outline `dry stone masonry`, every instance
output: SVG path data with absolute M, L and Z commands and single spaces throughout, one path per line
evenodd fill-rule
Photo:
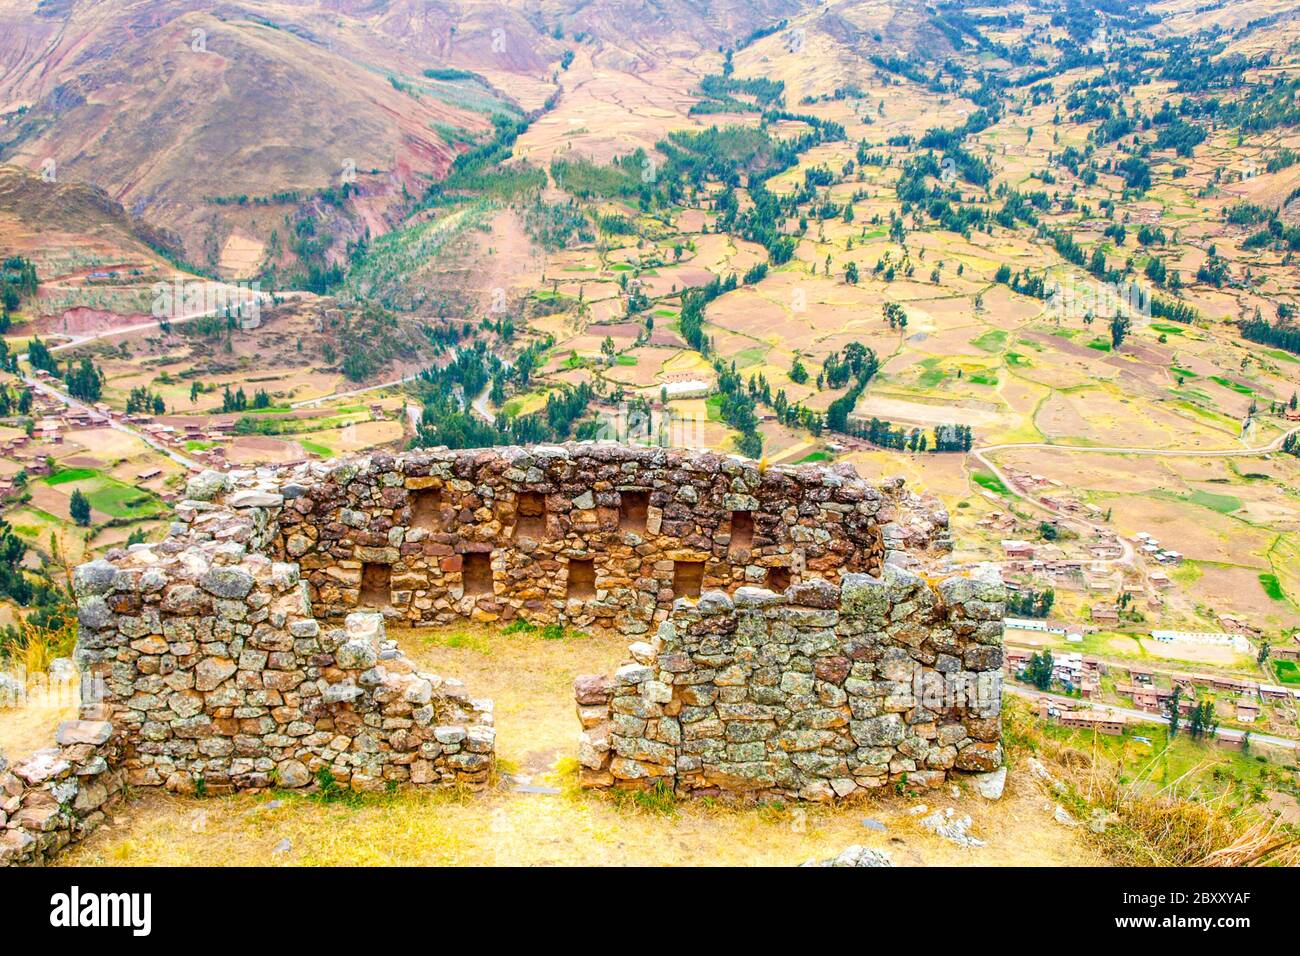
M 87 720 L 62 722 L 56 733 L 56 747 L 37 751 L 10 766 L 0 753 L 0 866 L 45 863 L 65 847 L 84 838 L 107 819 L 105 812 L 119 801 L 124 788 L 124 774 L 117 768 L 121 755 L 121 742 L 108 722 Z
M 385 637 L 381 614 L 354 611 L 339 626 L 323 628 L 313 617 L 297 567 L 249 550 L 243 539 L 258 523 L 231 511 L 194 509 L 188 533 L 78 567 L 73 575 L 79 610 L 78 660 L 85 680 L 104 690 L 99 709 L 128 741 L 124 767 L 130 785 L 216 793 L 272 786 L 302 787 L 325 770 L 340 784 L 368 791 L 393 783 L 485 785 L 495 743 L 489 704 L 471 701 L 460 683 L 421 673 Z
M 274 786 L 303 788 L 327 777 L 359 791 L 403 784 L 483 788 L 494 764 L 492 703 L 473 699 L 459 682 L 420 672 L 385 636 L 384 626 L 515 619 L 617 630 L 632 639 L 631 660 L 612 677 L 578 681 L 585 786 L 670 786 L 680 793 L 739 792 L 827 800 L 900 779 L 937 783 L 949 769 L 989 770 L 1001 765 L 997 691 L 986 686 L 1000 672 L 1003 590 L 994 575 L 927 577 L 951 546 L 943 507 L 904 489 L 901 480 L 867 483 L 847 467 L 764 468 L 731 456 L 600 443 L 458 451 L 441 449 L 196 476 L 166 540 L 110 552 L 73 573 L 80 620 L 77 659 L 83 687 L 94 691 L 77 721 L 60 729 L 60 746 L 0 770 L 0 862 L 36 862 L 92 829 L 125 785 L 214 794 Z
M 758 584 L 779 589 L 810 574 L 836 581 L 842 573 L 878 571 L 890 555 L 946 546 L 947 516 L 940 507 L 904 490 L 899 480 L 872 486 L 852 472 L 815 467 L 759 469 L 754 463 L 716 454 L 594 443 L 373 457 L 327 469 L 316 465 L 308 473 L 269 492 L 239 491 L 228 501 L 276 500 L 266 544 L 268 555 L 298 564 L 319 618 L 339 618 L 362 606 L 381 608 L 386 617 L 414 624 L 521 618 L 645 634 L 666 617 L 675 598 Z
M 590 788 L 666 786 L 678 794 L 730 794 L 826 801 L 902 781 L 921 786 L 938 786 L 951 770 L 989 772 L 1001 766 L 1000 719 L 1004 589 L 995 567 L 935 581 L 890 563 L 877 575 L 846 573 L 838 586 L 818 578 L 794 584 L 782 594 L 744 586 L 734 593 L 708 592 L 696 603 L 680 601 L 652 639 L 631 644 L 631 659 L 612 676 L 579 677 L 575 689 L 582 732 L 580 782 Z

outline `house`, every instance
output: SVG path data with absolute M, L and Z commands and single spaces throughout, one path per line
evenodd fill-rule
M 1199 685 L 1205 686 L 1213 690 L 1238 695 L 1245 694 L 1253 696 L 1259 691 L 1255 683 L 1240 679 L 1210 674 L 1192 674 L 1192 679 Z
M 1292 641 L 1281 641 L 1275 646 L 1270 646 L 1270 655 L 1275 658 L 1290 660 L 1300 660 L 1300 635 L 1293 635 Z
M 1034 559 L 1035 549 L 1031 543 L 1022 540 L 1004 540 L 1001 542 L 1005 555 L 1009 559 L 1030 560 Z
M 1250 653 L 1251 649 L 1249 642 L 1243 635 L 1224 632 L 1203 632 L 1172 630 L 1151 630 L 1152 639 L 1168 644 L 1184 643 L 1207 646 L 1221 646 L 1230 647 L 1240 653 Z
M 1031 656 L 1029 651 L 1017 648 L 1006 648 L 1004 655 L 1004 663 L 1007 674 L 1013 677 L 1026 667 Z
M 1242 731 L 1226 728 L 1220 728 L 1215 737 L 1215 745 L 1226 749 L 1240 749 L 1243 743 L 1246 733 Z
M 1063 726 L 1094 731 L 1105 734 L 1118 736 L 1123 734 L 1126 722 L 1122 715 L 1113 715 L 1097 712 L 1079 712 L 1077 713 L 1062 713 L 1059 718 L 1059 722 Z
M 1292 699 L 1292 692 L 1287 688 L 1269 684 L 1260 684 L 1258 688 L 1260 695 L 1267 700 L 1288 700 Z
M 1117 684 L 1115 689 L 1117 694 L 1132 698 L 1135 708 L 1151 713 L 1156 713 L 1160 711 L 1158 698 L 1154 688 L 1138 684 Z
M 1097 560 L 1113 560 L 1122 557 L 1123 553 L 1122 547 L 1116 542 L 1112 541 L 1100 541 L 1089 544 L 1089 550 L 1093 558 Z
M 1117 605 L 1113 603 L 1096 603 L 1091 606 L 1090 611 L 1092 620 L 1099 623 L 1117 624 L 1120 618 Z
M 1253 722 L 1260 716 L 1260 707 L 1259 703 L 1243 698 L 1236 701 L 1236 720 L 1243 722 Z
M 1067 632 L 1064 627 L 1044 619 L 1026 619 L 1010 617 L 1004 619 L 1004 627 L 1014 629 L 1063 635 Z
M 1154 688 L 1154 693 L 1157 703 L 1159 712 L 1168 712 L 1169 704 L 1174 695 L 1174 689 Z M 1190 713 L 1196 702 L 1192 695 L 1179 692 L 1179 713 L 1185 715 Z

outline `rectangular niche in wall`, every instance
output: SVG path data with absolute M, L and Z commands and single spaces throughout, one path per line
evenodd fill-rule
M 536 492 L 522 492 L 517 495 L 516 508 L 516 519 L 514 539 L 527 538 L 534 540 L 544 540 L 546 536 L 546 512 L 544 495 Z
M 788 567 L 778 566 L 768 568 L 765 584 L 767 589 L 777 593 L 782 593 L 791 585 L 791 572 Z
M 596 587 L 594 563 L 593 559 L 570 559 L 568 563 L 567 598 L 584 598 L 595 597 Z
M 391 590 L 390 585 L 391 565 L 379 563 L 364 563 L 362 566 L 359 605 L 367 607 L 385 607 L 391 604 Z
M 440 489 L 424 489 L 412 492 L 409 503 L 411 514 L 411 527 L 428 530 L 438 530 L 441 526 L 442 493 Z
M 641 532 L 646 530 L 649 502 L 649 491 L 624 490 L 620 492 L 619 519 L 619 527 L 623 530 Z
M 705 562 L 675 561 L 673 571 L 673 593 L 675 598 L 688 597 L 699 597 L 702 591 Z
M 462 554 L 462 570 L 464 594 L 476 596 L 481 595 L 490 595 L 494 593 L 491 565 L 491 556 L 489 552 L 467 552 Z
M 734 555 L 751 550 L 753 545 L 754 531 L 754 522 L 753 513 L 749 511 L 733 511 L 731 515 L 731 528 L 729 548 L 729 554 Z

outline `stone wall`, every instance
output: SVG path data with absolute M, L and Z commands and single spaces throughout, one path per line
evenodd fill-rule
M 480 789 L 486 783 L 494 749 L 490 703 L 470 701 L 461 683 L 418 672 L 385 636 L 381 614 L 355 611 L 339 626 L 323 628 L 315 619 L 296 565 L 272 561 L 243 544 L 258 522 L 246 515 L 218 508 L 190 511 L 204 517 L 158 545 L 140 545 L 76 568 L 73 581 L 79 608 L 78 662 L 84 682 L 103 689 L 96 711 L 111 718 L 124 742 L 122 768 L 132 786 L 165 786 L 170 790 L 213 794 L 272 786 L 305 787 L 325 768 L 340 785 L 373 791 L 390 784 L 454 784 Z
M 614 686 L 584 690 L 584 783 L 632 785 L 668 778 L 678 790 L 741 789 L 818 798 L 908 774 L 933 781 L 950 767 L 976 768 L 999 763 L 996 705 L 928 710 L 896 698 L 909 673 L 982 676 L 1000 666 L 1001 596 L 992 583 L 927 583 L 905 568 L 928 568 L 950 547 L 944 510 L 893 481 L 865 482 L 848 469 L 763 467 L 727 455 L 580 442 L 572 445 L 461 451 L 436 450 L 201 475 L 191 479 L 167 540 L 113 551 L 73 573 L 79 612 L 78 663 L 84 684 L 102 693 L 81 715 L 113 729 L 102 750 L 55 758 L 68 765 L 38 785 L 49 790 L 99 756 L 110 766 L 106 795 L 129 784 L 208 793 L 310 785 L 326 771 L 339 783 L 362 791 L 399 784 L 485 786 L 492 766 L 495 740 L 490 702 L 471 700 L 459 682 L 421 673 L 384 635 L 384 620 L 405 624 L 514 619 L 618 630 L 640 641 Z M 77 814 L 51 815 L 77 833 Z
M 121 740 L 106 721 L 66 721 L 59 726 L 56 736 L 57 747 L 40 750 L 8 767 L 4 754 L 0 754 L 0 866 L 45 863 L 66 846 L 83 839 L 106 819 L 105 812 L 119 800 L 124 788 L 124 775 L 117 767 L 120 760 Z
M 379 607 L 387 617 L 411 623 L 445 623 L 459 619 L 506 620 L 519 616 L 538 622 L 646 633 L 667 615 L 674 598 L 759 584 L 780 589 L 809 575 L 837 581 L 841 573 L 877 571 L 889 557 L 905 558 L 948 546 L 946 513 L 935 503 L 905 491 L 900 480 L 871 484 L 851 471 L 820 467 L 766 468 L 732 456 L 598 443 L 456 452 L 437 450 L 394 457 L 375 456 L 331 468 L 316 465 L 295 479 L 265 485 L 269 500 L 285 495 L 267 542 L 268 554 L 299 564 L 318 617 L 339 618 L 360 606 Z
M 1000 719 L 1004 587 L 994 566 L 934 581 L 891 563 L 877 575 L 845 574 L 838 585 L 815 579 L 793 585 L 782 594 L 758 588 L 705 594 L 698 603 L 679 602 L 651 640 L 631 644 L 631 659 L 612 676 L 579 677 L 575 689 L 581 723 L 580 780 L 585 787 L 647 788 L 662 783 L 680 795 L 730 793 L 809 800 L 830 800 L 902 780 L 921 787 L 940 784 L 949 770 L 992 771 L 1001 766 Z

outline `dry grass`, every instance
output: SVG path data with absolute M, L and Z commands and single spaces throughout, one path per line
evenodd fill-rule
M 29 685 L 26 699 L 18 706 L 0 709 L 0 751 L 12 761 L 38 749 L 53 746 L 55 731 L 59 722 L 76 718 L 79 708 L 77 684 L 54 686 L 48 684 L 45 674 L 54 658 L 70 656 L 76 639 L 76 621 L 70 618 L 60 630 L 37 628 L 25 620 L 17 621 L 18 639 L 5 646 L 0 659 L 0 669 L 9 671 Z
M 196 799 L 153 793 L 134 797 L 113 824 L 60 859 L 71 865 L 784 865 L 833 856 L 852 842 L 889 850 L 899 865 L 1075 865 L 1104 862 L 1075 832 L 1051 821 L 1051 806 L 1028 778 L 1012 779 L 1001 803 L 990 803 L 966 792 L 945 790 L 913 796 L 882 792 L 877 799 L 837 807 L 731 806 L 711 802 L 611 796 L 576 790 L 574 755 L 578 727 L 570 687 L 575 674 L 609 669 L 623 659 L 626 641 L 610 637 L 569 636 L 549 640 L 538 634 L 505 634 L 485 626 L 397 632 L 403 647 L 423 666 L 464 680 L 474 695 L 495 699 L 502 768 L 560 793 L 521 793 L 508 789 L 508 781 L 486 795 L 404 792 L 330 804 L 308 794 L 287 793 Z M 920 802 L 972 815 L 974 832 L 989 846 L 966 851 L 920 830 L 908 809 Z M 884 832 L 864 826 L 866 817 L 886 824 Z M 273 852 L 287 838 L 289 850 Z
M 405 652 L 423 669 L 462 680 L 473 696 L 492 699 L 498 731 L 498 760 L 506 771 L 530 775 L 550 770 L 560 757 L 575 754 L 579 731 L 572 691 L 573 680 L 580 674 L 610 672 L 627 659 L 627 639 L 609 635 L 597 636 L 568 631 L 561 638 L 546 637 L 543 631 L 505 633 L 498 627 L 467 624 L 447 628 L 390 630 Z
M 12 763 L 36 750 L 54 746 L 56 728 L 61 721 L 76 719 L 79 706 L 78 691 L 75 684 L 70 687 L 49 688 L 39 687 L 30 691 L 23 706 L 0 709 L 0 750 Z
M 1014 786 L 1001 803 L 991 805 L 977 797 L 921 796 L 930 806 L 953 807 L 974 817 L 973 833 L 989 842 L 985 848 L 965 851 L 918 829 L 906 810 L 918 800 L 888 795 L 875 802 L 833 808 L 731 807 L 697 801 L 653 809 L 637 802 L 566 790 L 558 795 L 533 795 L 499 791 L 479 796 L 412 792 L 366 799 L 358 806 L 320 803 L 304 795 L 264 795 L 201 800 L 154 794 L 134 800 L 118 821 L 60 859 L 66 865 L 787 865 L 831 856 L 854 842 L 888 850 L 898 865 L 1066 866 L 1105 862 L 1078 840 L 1074 832 L 1054 823 L 1032 785 Z M 862 822 L 868 817 L 885 823 L 887 831 L 869 830 Z M 291 842 L 288 852 L 272 852 L 284 838 Z
M 1047 788 L 1075 817 L 1091 824 L 1080 828 L 1088 842 L 1116 864 L 1140 866 L 1231 866 L 1300 864 L 1300 832 L 1255 802 L 1239 800 L 1228 787 L 1214 794 L 1198 784 L 1212 761 L 1190 767 L 1174 779 L 1161 783 L 1156 777 L 1163 753 L 1155 752 L 1146 764 L 1128 772 L 1096 745 L 1089 754 L 1044 734 L 1037 719 L 1023 701 L 1009 700 L 1004 710 L 1004 734 L 1011 752 L 1037 755 L 1061 786 Z

